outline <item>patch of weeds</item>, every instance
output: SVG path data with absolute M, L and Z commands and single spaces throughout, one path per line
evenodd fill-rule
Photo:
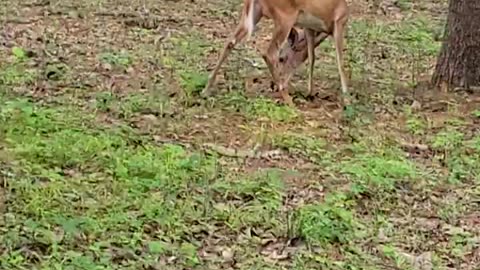
M 188 98 L 190 98 L 195 94 L 197 94 L 201 92 L 206 85 L 208 80 L 208 73 L 204 72 L 201 73 L 188 71 L 180 71 L 179 74 L 180 80 L 180 84 L 183 88 Z
M 445 123 L 446 124 L 448 128 L 461 128 L 466 126 L 466 124 L 465 120 L 457 118 L 450 118 L 446 120 Z M 449 111 L 455 113 L 457 109 L 454 107 L 450 108 L 449 107 Z
M 473 138 L 465 143 L 467 146 L 473 149 L 474 149 L 476 154 L 480 154 L 480 135 L 478 135 Z
M 467 255 L 471 253 L 474 246 L 478 245 L 478 239 L 474 238 L 471 232 L 467 231 L 460 227 L 456 227 L 450 226 L 452 227 L 448 227 L 447 233 L 450 237 L 449 236 L 448 249 L 448 253 L 457 258 L 462 259 Z
M 282 226 L 278 216 L 278 211 L 282 204 L 282 197 L 285 188 L 282 180 L 277 172 L 267 170 L 253 175 L 241 177 L 236 175 L 234 179 L 228 181 L 224 180 L 216 183 L 211 187 L 214 194 L 214 199 L 216 202 L 213 206 L 215 211 L 213 212 L 217 220 L 223 220 L 234 230 L 240 229 L 246 226 L 269 228 L 279 231 Z
M 369 225 L 372 230 L 370 231 L 376 236 L 381 235 L 388 238 L 394 236 L 397 230 L 396 226 L 389 220 L 390 216 L 386 213 L 377 212 L 373 218 L 374 219 L 370 221 Z M 383 240 L 383 239 L 376 238 L 378 239 L 373 240 L 377 243 L 384 241 Z
M 354 119 L 357 114 L 357 111 L 356 111 L 354 106 L 350 105 L 346 105 L 343 111 L 343 114 L 346 120 L 350 121 Z
M 118 52 L 105 52 L 100 54 L 99 57 L 99 61 L 105 64 L 111 65 L 113 67 L 118 68 L 122 70 L 124 70 L 130 66 L 133 62 L 133 60 L 131 56 L 128 52 L 124 51 L 120 51 Z
M 381 251 L 385 257 L 386 257 L 393 261 L 396 267 L 400 269 L 411 269 L 411 264 L 407 259 L 405 255 L 400 252 L 397 248 L 391 245 L 384 245 L 381 247 Z
M 427 54 L 428 55 L 436 55 L 440 49 L 441 43 L 434 41 L 434 30 L 435 26 L 428 19 L 421 17 L 417 17 L 416 19 L 408 23 L 403 21 L 396 29 L 397 30 L 394 34 L 395 39 L 405 43 L 412 47 L 405 47 L 408 51 L 408 48 L 417 50 Z
M 195 183 L 202 184 L 204 174 L 210 173 L 213 168 L 213 160 L 206 159 L 197 154 L 193 155 L 188 154 L 183 148 L 173 145 L 168 145 L 162 148 L 158 148 L 151 146 L 144 146 L 142 150 L 128 151 L 122 151 L 117 154 L 117 158 L 111 165 L 113 175 L 118 178 L 127 180 L 131 183 L 138 186 L 140 193 L 142 187 L 147 189 L 156 188 L 160 188 L 170 196 L 174 196 L 177 191 L 188 191 L 188 186 Z M 202 168 L 198 172 L 197 168 Z
M 425 134 L 427 126 L 424 120 L 414 114 L 410 106 L 405 106 L 404 111 L 407 117 L 406 125 L 409 132 L 414 135 L 421 135 Z
M 472 112 L 472 115 L 476 118 L 480 118 L 480 110 L 476 110 Z
M 425 133 L 425 129 L 426 127 L 425 122 L 421 119 L 417 117 L 412 117 L 408 118 L 406 123 L 408 131 L 414 135 L 421 135 Z
M 368 192 L 374 194 L 383 191 L 390 191 L 394 189 L 396 183 L 402 181 L 407 181 L 413 178 L 417 175 L 417 168 L 413 163 L 405 158 L 401 151 L 394 148 L 388 148 L 386 149 L 380 149 L 372 150 L 362 153 L 356 153 L 351 157 L 341 161 L 338 168 L 340 172 L 349 175 L 353 183 L 351 191 L 355 194 L 359 193 Z
M 140 113 L 151 114 L 158 116 L 164 116 L 171 108 L 170 99 L 160 94 L 152 93 L 134 93 L 121 97 L 109 91 L 105 91 L 103 92 L 97 92 L 96 97 L 95 108 L 104 112 L 111 112 L 117 116 L 124 119 L 129 119 L 136 114 Z
M 278 104 L 270 99 L 261 97 L 253 99 L 249 99 L 242 94 L 237 92 L 233 92 L 223 96 L 219 101 L 223 108 L 237 112 L 243 112 L 248 119 L 255 120 L 264 121 L 266 120 L 274 122 L 282 122 L 286 123 L 298 120 L 300 115 L 298 113 L 295 109 L 283 104 Z
M 101 110 L 99 111 L 107 112 L 111 111 L 112 107 L 115 103 L 115 98 L 114 94 L 110 91 L 106 91 L 102 92 L 97 92 L 95 95 L 95 103 L 96 109 Z
M 22 48 L 15 46 L 12 49 L 12 53 L 16 60 L 19 61 L 23 61 L 29 58 L 28 52 Z
M 461 154 L 457 155 L 455 154 L 452 156 L 448 157 L 447 161 L 447 165 L 449 168 L 448 182 L 453 183 L 458 183 L 464 181 L 478 181 L 480 174 L 480 165 L 479 167 L 480 156 L 468 156 L 468 154 Z
M 16 61 L 18 62 L 22 62 L 27 60 L 33 56 L 34 56 L 34 53 L 32 51 L 28 50 L 15 46 L 12 49 L 12 54 Z
M 261 98 L 257 98 L 245 106 L 245 112 L 249 118 L 253 118 L 259 120 L 267 119 L 274 122 L 289 122 L 293 121 L 299 117 L 299 116 L 295 109 L 290 107 L 286 105 L 280 105 L 269 99 Z
M 31 53 L 19 47 L 13 47 L 12 49 L 13 61 L 11 62 L 4 61 L 4 62 L 0 64 L 0 85 L 7 86 L 12 86 L 27 85 L 33 83 L 37 76 L 37 70 L 28 68 L 28 61 L 31 56 Z
M 455 128 L 447 127 L 446 129 L 438 133 L 432 140 L 431 144 L 433 149 L 438 152 L 437 157 L 445 166 L 449 168 L 448 181 L 451 183 L 456 183 L 467 180 L 471 180 L 476 181 L 476 180 L 480 174 L 480 167 L 478 163 L 480 156 L 477 152 L 472 153 L 471 148 L 474 152 L 478 146 L 478 142 L 476 137 L 471 140 L 467 141 L 464 140 L 464 134 Z
M 157 116 L 162 117 L 171 109 L 172 104 L 169 98 L 159 93 L 142 93 L 138 94 L 131 94 L 122 98 L 118 102 L 119 110 L 122 118 L 129 118 L 135 114 L 138 113 L 153 114 Z
M 240 112 L 244 110 L 248 105 L 250 101 L 246 96 L 239 92 L 235 91 L 236 92 L 231 92 L 224 95 L 218 98 L 218 104 L 219 104 L 225 109 L 236 112 Z
M 135 136 L 114 130 L 102 129 L 95 125 L 84 123 L 91 118 L 78 116 L 76 111 L 61 110 L 36 105 L 27 101 L 4 102 L 0 108 L 1 128 L 9 151 L 16 159 L 15 181 L 8 181 L 9 205 L 6 215 L 15 216 L 4 226 L 19 228 L 22 238 L 10 236 L 2 237 L 2 243 L 10 243 L 0 257 L 1 264 L 12 268 L 27 267 L 33 263 L 25 259 L 25 250 L 22 246 L 29 242 L 45 247 L 38 255 L 39 259 L 45 261 L 47 266 L 58 265 L 61 269 L 78 266 L 94 268 L 111 266 L 119 263 L 111 253 L 109 248 L 113 247 L 126 253 L 137 254 L 141 264 L 149 259 L 145 248 L 154 238 L 172 244 L 165 256 L 177 256 L 179 264 L 191 266 L 199 263 L 196 253 L 197 246 L 188 237 L 194 229 L 206 229 L 188 225 L 202 218 L 205 212 L 205 202 L 209 200 L 201 191 L 206 188 L 205 179 L 213 174 L 215 160 L 199 154 L 186 152 L 182 147 L 171 145 L 159 147 L 141 141 L 140 145 L 131 143 Z M 254 216 L 255 209 L 262 209 L 268 201 L 260 200 L 244 216 Z M 138 269 L 138 260 L 122 259 L 122 265 Z M 143 230 L 151 226 L 164 233 L 147 233 Z M 246 192 L 252 192 L 262 198 L 271 198 L 256 193 L 256 189 L 245 188 Z M 77 235 L 84 235 L 91 240 L 85 241 L 78 239 Z M 162 252 L 158 246 L 150 245 L 154 252 Z
M 354 211 L 350 209 L 354 202 L 349 201 L 346 194 L 338 193 L 326 195 L 325 202 L 314 204 L 304 206 L 298 210 L 297 216 L 295 220 L 299 235 L 305 238 L 309 243 L 316 244 L 329 244 L 340 243 L 344 244 L 352 242 L 360 236 L 362 225 L 355 217 Z
M 295 154 L 299 154 L 309 158 L 313 161 L 316 161 L 323 156 L 323 157 L 327 154 L 325 149 L 326 141 L 321 138 L 317 138 L 310 136 L 304 135 L 300 133 L 287 132 L 272 137 L 272 145 L 275 147 L 280 147 L 286 149 L 290 152 Z
M 410 0 L 400 0 L 396 2 L 396 4 L 401 10 L 405 11 L 411 8 L 412 6 L 412 1 Z
M 177 37 L 173 37 L 169 39 L 169 43 L 165 44 L 162 50 L 162 62 L 165 67 L 172 70 L 175 74 L 177 79 L 185 92 L 187 99 L 191 98 L 194 94 L 198 92 L 205 86 L 208 79 L 208 74 L 203 66 L 204 58 L 207 48 L 211 46 L 200 33 L 193 31 Z
M 31 70 L 27 70 L 24 65 L 20 64 L 13 64 L 5 67 L 0 67 L 0 84 L 9 86 L 16 85 L 27 85 L 33 83 L 36 77 L 36 72 Z
M 454 223 L 460 216 L 463 209 L 459 209 L 463 206 L 457 201 L 453 201 L 455 202 L 448 201 L 450 202 L 447 202 L 439 209 L 437 213 L 440 218 L 446 222 L 450 223 Z
M 30 101 L 26 99 L 9 99 L 11 100 L 0 99 L 2 103 L 0 109 L 0 118 L 4 124 L 2 127 L 5 134 L 10 135 L 15 139 L 15 137 L 25 133 L 38 134 L 48 134 L 51 132 L 58 131 L 68 127 L 70 121 L 81 124 L 85 121 L 92 120 L 94 116 L 86 115 L 80 115 L 79 113 L 75 113 L 76 109 L 65 108 L 57 109 L 46 107 L 42 107 L 40 108 Z M 9 129 L 13 126 L 16 128 Z
M 375 116 L 371 107 L 364 105 L 367 104 L 371 104 L 372 100 L 369 98 L 362 101 L 358 100 L 349 105 L 344 106 L 342 113 L 342 118 L 348 126 L 353 127 L 360 127 L 371 124 Z
M 79 167 L 85 169 L 88 165 L 103 160 L 102 152 L 117 145 L 122 146 L 121 138 L 112 134 L 106 134 L 102 132 L 87 131 L 88 126 L 83 123 L 91 121 L 93 116 L 85 117 L 78 115 L 76 111 L 67 109 L 61 110 L 44 107 L 39 107 L 25 100 L 17 101 L 4 103 L 0 115 L 5 125 L 2 127 L 5 140 L 18 158 L 23 158 L 18 161 L 24 165 L 24 170 L 34 173 L 48 173 L 51 177 L 53 172 L 68 168 Z
M 194 245 L 190 243 L 184 243 L 180 246 L 179 251 L 179 255 L 187 260 L 185 260 L 185 265 L 190 267 L 194 267 L 200 263 L 197 253 L 198 253 L 198 248 Z
M 450 151 L 456 149 L 457 149 L 463 145 L 464 134 L 461 132 L 454 129 L 449 129 L 451 130 L 445 130 L 440 132 L 433 138 L 432 143 L 432 147 L 437 150 L 445 150 Z
M 349 33 L 355 33 L 355 38 L 348 39 L 348 55 L 350 66 L 354 75 L 359 77 L 355 78 L 362 81 L 366 75 L 373 76 L 384 85 L 388 86 L 398 79 L 399 74 L 412 75 L 412 62 L 415 62 L 415 68 L 414 73 L 416 74 L 428 68 L 427 63 L 436 56 L 441 46 L 440 42 L 435 42 L 435 26 L 428 20 L 417 16 L 414 20 L 391 23 L 380 21 L 373 22 L 369 20 L 359 19 L 352 23 L 350 28 Z M 373 49 L 366 51 L 364 50 L 371 46 Z

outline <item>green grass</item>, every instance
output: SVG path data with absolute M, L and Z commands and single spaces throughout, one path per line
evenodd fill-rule
M 248 120 L 254 120 L 271 122 L 275 123 L 284 122 L 290 122 L 299 121 L 299 115 L 295 109 L 285 105 L 281 105 L 277 104 L 271 100 L 261 97 L 250 100 L 243 96 L 237 93 L 233 93 L 223 97 L 222 102 L 226 108 L 232 111 L 242 112 Z
M 350 210 L 352 203 L 345 194 L 338 193 L 332 193 L 327 197 L 323 203 L 308 205 L 300 209 L 297 220 L 298 224 L 299 235 L 303 236 L 307 241 L 315 243 L 327 244 L 339 242 L 343 244 L 350 243 L 360 236 L 361 230 L 363 229 L 360 222 L 355 218 L 355 214 Z
M 15 157 L 15 166 L 20 170 L 11 172 L 12 178 L 5 181 L 11 194 L 9 201 L 13 215 L 5 226 L 14 228 L 19 223 L 27 227 L 8 232 L 1 241 L 12 246 L 27 244 L 42 245 L 45 249 L 37 256 L 51 257 L 46 267 L 88 267 L 92 265 L 108 267 L 112 255 L 108 247 L 113 245 L 143 262 L 151 261 L 151 253 L 179 257 L 179 261 L 188 265 L 197 265 L 195 231 L 209 230 L 208 224 L 223 223 L 226 230 L 235 231 L 248 226 L 260 226 L 277 230 L 280 222 L 275 215 L 281 205 L 282 183 L 274 172 L 256 176 L 222 175 L 217 170 L 215 160 L 197 153 L 188 153 L 181 147 L 173 145 L 157 146 L 144 142 L 133 133 L 122 133 L 117 130 L 97 129 L 91 122 L 67 108 L 51 108 L 39 106 L 24 100 L 7 101 L 2 104 L 3 140 L 10 150 L 8 154 Z M 11 250 L 2 256 L 2 264 L 8 267 L 27 265 L 32 259 L 28 255 Z M 91 251 L 84 254 L 68 252 L 78 244 Z M 144 233 L 147 227 L 153 227 L 151 234 Z M 92 237 L 96 239 L 92 242 L 85 240 Z M 132 267 L 137 264 L 131 260 Z M 215 176 L 215 182 L 210 181 Z
M 56 1 L 48 5 L 49 11 L 65 12 L 75 6 L 78 17 L 69 13 L 68 26 L 62 20 L 49 24 L 44 17 L 29 26 L 35 33 L 57 33 L 26 42 L 21 33 L 13 37 L 16 46 L 0 52 L 0 243 L 0 268 L 7 269 L 243 269 L 411 269 L 412 259 L 425 260 L 436 269 L 461 268 L 471 259 L 478 245 L 475 221 L 480 175 L 480 136 L 477 131 L 479 108 L 453 93 L 448 94 L 448 109 L 433 111 L 429 106 L 445 100 L 431 89 L 421 87 L 425 71 L 429 72 L 440 46 L 436 38 L 443 26 L 438 15 L 430 11 L 439 3 L 399 1 L 401 11 L 408 19 L 397 21 L 370 14 L 354 16 L 349 24 L 346 57 L 352 73 L 351 87 L 357 98 L 352 110 L 343 114 L 334 112 L 331 100 L 316 99 L 296 108 L 287 107 L 266 96 L 248 97 L 244 92 L 244 81 L 255 68 L 269 76 L 256 49 L 263 47 L 263 25 L 255 36 L 257 41 L 239 45 L 221 69 L 225 80 L 217 85 L 217 94 L 205 101 L 198 96 L 207 79 L 207 66 L 212 66 L 231 30 L 225 23 L 231 19 L 238 4 L 231 1 L 169 2 L 169 15 L 165 17 L 160 3 L 148 0 L 140 3 L 121 1 L 111 11 L 121 11 L 123 15 L 98 15 L 99 10 L 112 7 L 110 1 L 83 0 L 76 3 Z M 315 75 L 316 87 L 337 94 L 339 84 L 333 46 L 328 40 L 318 49 Z M 256 149 L 262 153 L 275 153 L 262 158 L 228 157 L 204 149 L 204 142 L 241 150 Z M 143 11 L 163 19 L 160 29 L 142 29 Z M 14 1 L 8 1 L 9 14 L 19 14 L 32 7 L 21 7 Z M 403 142 L 429 146 L 419 150 L 405 149 Z M 306 86 L 304 67 L 294 82 Z M 421 103 L 422 108 L 410 108 L 410 96 Z M 82 14 L 93 14 L 91 18 L 81 19 Z M 407 96 L 407 102 L 393 103 Z M 261 65 L 246 64 L 253 60 Z

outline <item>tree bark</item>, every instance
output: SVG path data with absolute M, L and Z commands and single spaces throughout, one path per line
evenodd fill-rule
M 450 0 L 449 7 L 449 13 L 447 19 L 447 24 L 445 28 L 444 39 L 441 50 L 438 56 L 436 67 L 432 79 L 432 83 L 438 86 L 459 87 L 467 89 L 474 86 L 480 86 L 480 0 Z

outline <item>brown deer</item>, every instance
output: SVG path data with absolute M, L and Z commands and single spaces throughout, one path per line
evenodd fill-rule
M 256 25 L 263 16 L 274 21 L 274 29 L 271 41 L 266 51 L 262 56 L 267 65 L 272 77 L 280 92 L 286 104 L 293 106 L 293 102 L 287 88 L 291 72 L 287 74 L 280 74 L 280 62 L 279 51 L 289 37 L 294 42 L 297 27 L 304 30 L 307 47 L 307 56 L 309 60 L 309 77 L 308 92 L 312 93 L 313 85 L 314 49 L 328 36 L 332 36 L 334 40 L 338 68 L 340 76 L 342 91 L 345 95 L 348 91 L 347 82 L 343 67 L 343 38 L 345 26 L 348 20 L 348 8 L 346 0 L 244 0 L 243 8 L 240 21 L 231 39 L 227 40 L 222 53 L 215 67 L 211 73 L 207 84 L 202 92 L 202 96 L 209 96 L 216 77 L 220 67 L 236 45 L 252 35 Z M 296 66 L 306 59 L 293 59 Z

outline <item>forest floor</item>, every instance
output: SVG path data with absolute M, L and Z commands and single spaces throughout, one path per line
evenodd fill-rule
M 441 41 L 447 8 L 445 0 L 413 1 L 354 1 L 346 38 L 346 60 L 354 101 L 352 109 L 343 113 L 339 104 L 340 82 L 330 39 L 316 50 L 315 88 L 319 93 L 312 99 L 301 98 L 307 86 L 304 64 L 292 79 L 296 109 L 280 105 L 270 91 L 270 77 L 259 53 L 267 44 L 272 22 L 264 20 L 254 38 L 238 47 L 223 67 L 216 87 L 218 94 L 204 101 L 198 95 L 224 43 L 238 20 L 241 0 L 75 0 L 23 1 L 3 0 L 0 16 L 0 222 L 0 265 L 2 269 L 429 269 L 480 269 L 480 92 L 457 89 L 445 93 L 428 86 Z

